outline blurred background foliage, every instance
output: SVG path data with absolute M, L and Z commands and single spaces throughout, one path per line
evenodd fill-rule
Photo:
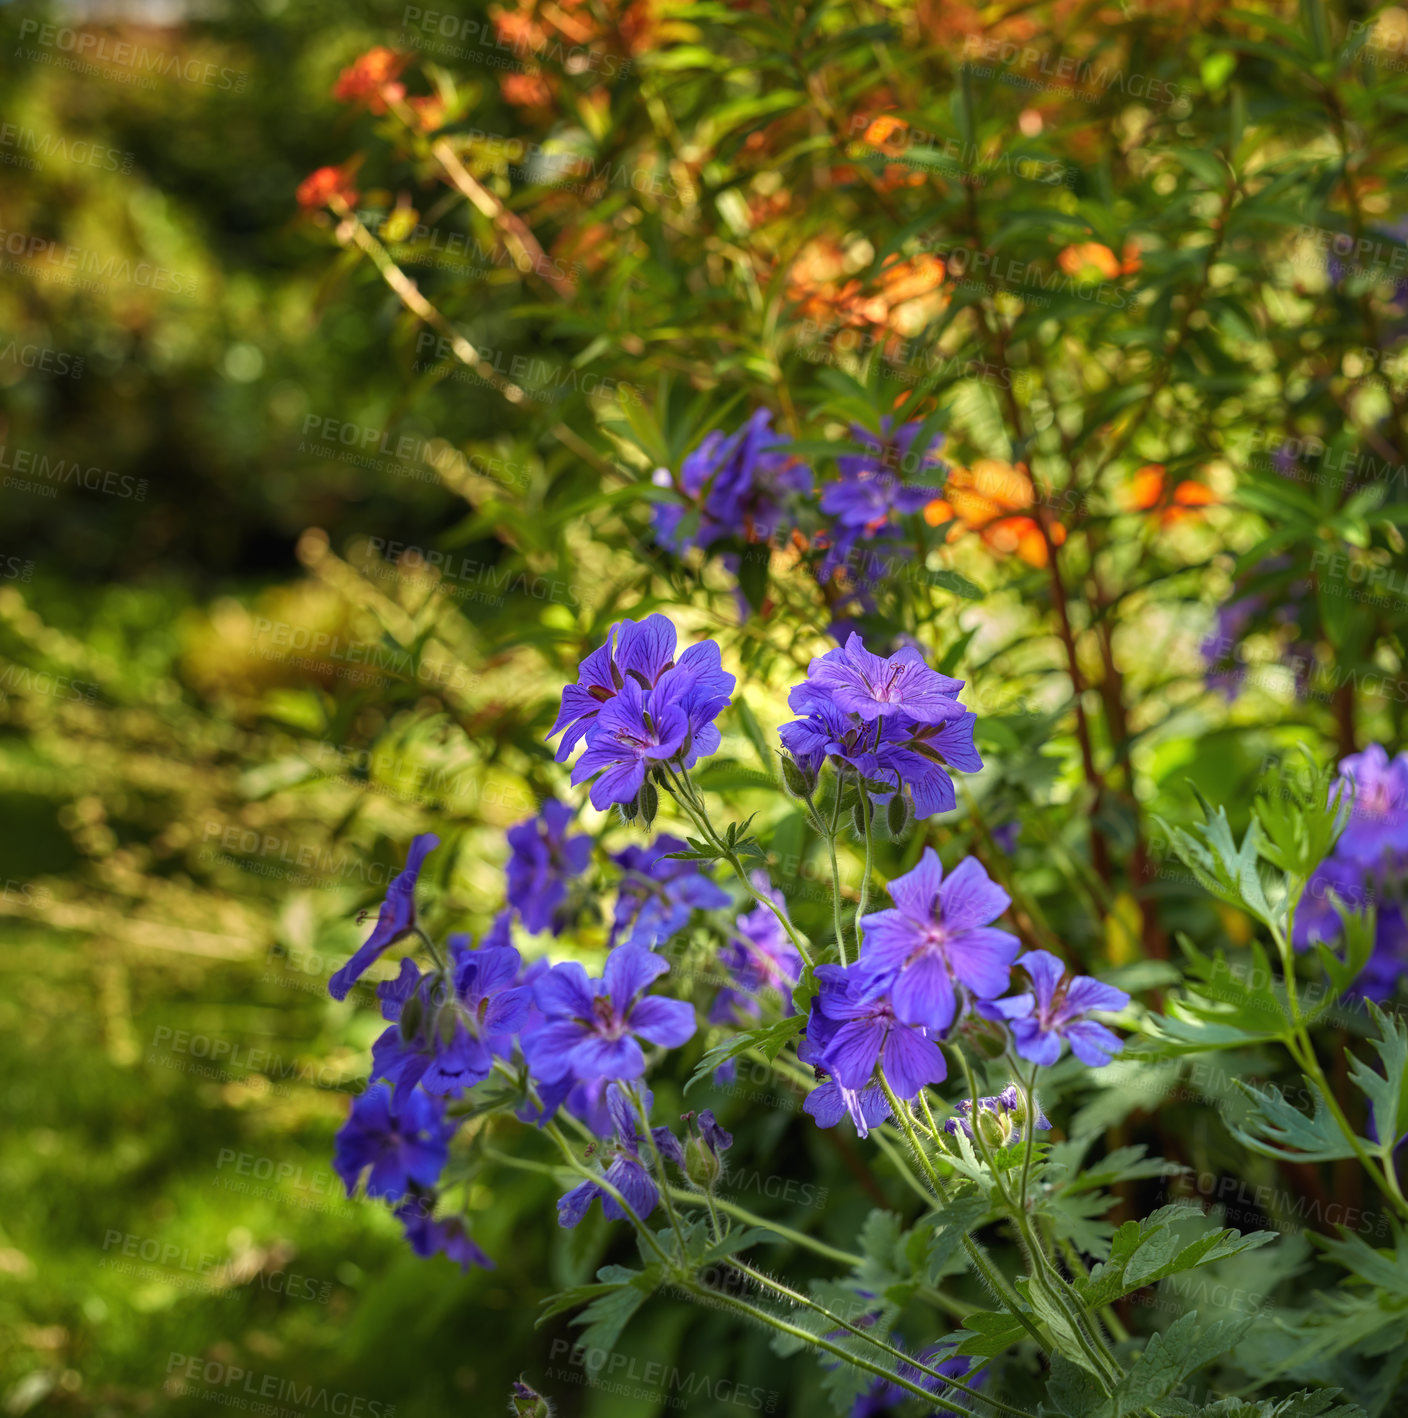
M 1019 821 L 1024 910 L 1083 960 L 1153 980 L 1176 932 L 1238 945 L 1248 928 L 1166 869 L 1151 810 L 1180 817 L 1193 782 L 1244 821 L 1267 755 L 1307 741 L 1321 759 L 1403 734 L 1403 326 L 1404 12 L 1302 4 L 824 5 L 601 3 L 449 9 L 432 30 L 417 7 L 266 0 L 226 7 L 4 7 L 0 440 L 5 468 L 0 629 L 5 938 L 0 1026 L 8 1137 L 0 1157 L 0 1391 L 9 1412 L 177 1413 L 219 1400 L 182 1378 L 184 1355 L 417 1413 L 497 1411 L 514 1376 L 540 1374 L 569 1330 L 532 1328 L 539 1297 L 600 1264 L 609 1240 L 595 1224 L 558 1238 L 547 1177 L 472 1198 L 492 1274 L 414 1260 L 388 1215 L 334 1187 L 329 1142 L 365 1072 L 374 1013 L 324 993 L 414 832 L 434 826 L 448 841 L 428 876 L 442 917 L 482 930 L 500 902 L 503 831 L 566 781 L 542 743 L 561 683 L 613 619 L 663 606 L 688 634 L 719 634 L 765 742 L 734 716 L 713 783 L 759 819 L 775 872 L 803 925 L 830 914 L 796 813 L 761 792 L 786 691 L 847 604 L 807 571 L 814 546 L 774 548 L 744 616 L 719 559 L 678 562 L 652 541 L 653 473 L 763 402 L 825 469 L 854 420 L 933 415 L 959 476 L 922 531 L 922 566 L 949 576 L 902 587 L 876 610 L 968 679 L 988 768 L 935 838 L 998 859 L 989 832 Z M 758 1208 L 848 1245 L 870 1205 L 904 1199 L 855 1190 L 856 1157 L 782 1108 L 734 1105 L 739 1152 L 829 1191 L 825 1207 L 767 1197 Z M 810 1413 L 820 1376 L 714 1315 L 655 1305 L 627 1336 L 642 1362 L 698 1363 Z M 294 190 L 314 168 L 346 161 L 357 222 L 493 365 L 493 378 L 458 365 L 352 239 L 353 220 L 298 208 Z M 441 107 L 420 129 L 329 96 L 340 73 L 372 45 L 422 51 L 402 79 Z M 546 1382 L 566 1413 L 654 1414 L 663 1402 L 577 1388 Z M 1229 1160 L 1226 1132 L 1205 1107 L 1172 1157 L 1215 1172 Z M 1136 1126 L 1176 1079 L 1093 1103 L 1088 1128 Z M 523 272 L 505 258 L 506 210 L 528 223 L 548 265 Z M 1219 626 L 1248 650 L 1220 688 L 1199 647 Z M 1368 602 L 1332 560 L 1399 573 L 1395 593 Z M 498 216 L 468 204 L 434 148 L 443 140 Z M 1336 262 L 1317 232 L 1345 236 L 1363 259 Z M 1051 57 L 1024 78 L 1003 45 Z M 1064 57 L 1120 77 L 1066 81 Z M 887 878 L 923 845 L 918 837 L 881 864 Z

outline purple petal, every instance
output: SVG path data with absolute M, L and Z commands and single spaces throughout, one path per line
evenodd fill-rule
M 986 926 L 1002 914 L 1011 904 L 1011 898 L 1003 888 L 991 881 L 982 865 L 976 858 L 969 857 L 962 860 L 939 889 L 941 916 L 946 932 L 952 934 L 978 926 Z
M 692 1037 L 697 1027 L 693 1008 L 688 1002 L 657 996 L 651 996 L 640 999 L 630 1011 L 629 1026 L 633 1032 L 650 1042 L 666 1048 L 680 1047 Z

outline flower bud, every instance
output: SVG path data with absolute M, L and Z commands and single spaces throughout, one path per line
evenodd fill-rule
M 424 1008 L 419 993 L 414 993 L 402 1006 L 399 1022 L 399 1033 L 402 1040 L 408 1042 L 412 1041 L 418 1033 L 424 1016 Z
M 653 782 L 647 779 L 643 784 L 638 797 L 638 810 L 643 826 L 648 828 L 653 824 L 659 808 L 659 791 Z
M 554 1410 L 549 1400 L 536 1392 L 520 1380 L 514 1382 L 510 1398 L 509 1411 L 516 1418 L 552 1418 Z
M 815 771 L 808 771 L 789 754 L 785 753 L 781 755 L 782 776 L 786 789 L 792 796 L 802 799 L 807 799 L 814 793 L 817 782 L 817 775 Z
M 900 840 L 907 834 L 912 817 L 909 800 L 902 790 L 894 793 L 889 802 L 887 809 L 887 827 L 892 840 Z
M 722 1162 L 704 1140 L 698 1136 L 690 1136 L 685 1147 L 685 1173 L 691 1182 L 705 1190 L 712 1190 L 722 1176 L 723 1170 Z

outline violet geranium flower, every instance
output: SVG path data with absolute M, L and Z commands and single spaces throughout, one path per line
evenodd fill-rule
M 961 718 L 967 711 L 955 699 L 965 682 L 941 674 L 929 667 L 919 649 L 906 645 L 888 658 L 867 651 L 859 634 L 852 634 L 844 645 L 811 660 L 805 682 L 791 691 L 788 705 L 801 714 L 818 700 L 829 700 L 845 713 L 855 713 L 868 723 L 878 718 L 901 716 L 915 723 L 934 724 Z
M 1336 846 L 1336 855 L 1367 867 L 1382 865 L 1385 854 L 1408 850 L 1408 754 L 1400 753 L 1390 760 L 1384 748 L 1378 744 L 1370 744 L 1363 752 L 1345 757 L 1340 764 L 1340 773 L 1346 788 L 1345 801 L 1353 789 L 1353 804 L 1348 823 Z
M 859 922 L 864 936 L 859 966 L 867 981 L 866 998 L 887 998 L 897 1018 L 943 1036 L 956 1016 L 959 988 L 981 1001 L 994 998 L 1008 987 L 1011 965 L 1021 948 L 1018 938 L 989 924 L 1011 905 L 1009 894 L 990 880 L 978 860 L 966 857 L 946 879 L 937 852 L 927 847 L 917 867 L 888 884 L 895 907 L 868 915 Z
M 615 804 L 632 802 L 644 784 L 647 767 L 678 758 L 689 736 L 688 717 L 677 704 L 657 703 L 654 693 L 648 696 L 632 681 L 626 681 L 618 695 L 600 711 L 587 741 L 587 748 L 572 769 L 571 781 L 575 786 L 595 777 L 589 793 L 593 806 L 600 810 Z
M 558 762 L 565 762 L 578 742 L 590 733 L 604 706 L 617 696 L 628 681 L 632 681 L 643 691 L 652 691 L 669 675 L 673 675 L 678 686 L 675 704 L 684 710 L 695 733 L 703 727 L 703 708 L 716 699 L 721 709 L 731 694 L 736 680 L 721 669 L 718 644 L 709 640 L 689 647 L 676 659 L 676 630 L 668 618 L 655 612 L 638 623 L 626 620 L 609 628 L 606 643 L 589 654 L 581 664 L 578 683 L 564 687 L 559 715 L 547 737 L 564 734 L 556 756 Z
M 1017 1054 L 1029 1061 L 1047 1067 L 1058 1061 L 1066 1041 L 1078 1059 L 1091 1067 L 1102 1067 L 1123 1048 L 1121 1039 L 1108 1028 L 1089 1017 L 1092 1012 L 1117 1012 L 1129 1005 L 1129 994 L 1086 975 L 1068 975 L 1062 961 L 1050 951 L 1029 951 L 1016 962 L 1031 978 L 1032 991 L 979 1006 L 984 1016 L 1008 1022 Z
M 877 1062 L 896 1095 L 905 1100 L 913 1098 L 925 1084 L 943 1081 L 948 1076 L 942 1051 L 925 1030 L 898 1019 L 888 998 L 865 999 L 865 977 L 854 967 L 823 965 L 815 971 L 820 990 L 813 1002 L 807 1035 L 815 1063 L 830 1073 L 843 1088 L 859 1094 L 871 1084 Z
M 377 1083 L 355 1099 L 347 1121 L 335 1137 L 334 1168 L 344 1182 L 349 1196 L 354 1194 L 358 1181 L 369 1168 L 367 1195 L 394 1201 L 406 1193 L 412 1184 L 427 1189 L 435 1187 L 447 1159 L 448 1131 L 440 1102 L 419 1091 L 412 1093 L 401 1108 L 393 1108 L 391 1090 Z
M 591 838 L 584 834 L 569 836 L 567 831 L 575 815 L 571 807 L 554 799 L 545 800 L 539 815 L 509 828 L 506 835 L 512 854 L 507 865 L 507 900 L 518 912 L 526 930 L 535 933 L 551 929 L 555 935 L 563 928 L 559 909 L 567 896 L 569 880 L 585 871 L 591 856 Z
M 685 928 L 694 910 L 710 910 L 729 906 L 731 899 L 727 892 L 699 870 L 696 862 L 673 858 L 670 854 L 688 851 L 686 842 L 669 834 L 661 834 L 648 848 L 633 844 L 613 855 L 613 860 L 623 871 L 609 943 L 653 948 Z
M 692 1007 L 687 1002 L 644 994 L 650 983 L 669 970 L 668 962 L 646 950 L 634 946 L 617 948 L 607 957 L 602 980 L 590 979 L 581 965 L 573 961 L 558 965 L 540 976 L 533 987 L 535 1000 L 545 1018 L 544 1024 L 523 1041 L 535 1077 L 552 1083 L 570 1074 L 581 1081 L 595 1077 L 622 1080 L 638 1079 L 644 1072 L 644 1057 L 638 1038 L 665 1048 L 679 1047 L 694 1035 L 696 1025 Z
M 403 1204 L 395 1213 L 402 1222 L 406 1238 L 415 1254 L 425 1259 L 441 1252 L 467 1272 L 472 1268 L 495 1269 L 494 1263 L 472 1239 L 461 1218 L 452 1216 L 441 1220 L 434 1219 L 429 1215 L 428 1198 L 419 1197 Z
M 403 960 L 399 979 L 379 986 L 384 1016 L 393 1023 L 373 1044 L 373 1075 L 393 1082 L 398 1107 L 417 1082 L 430 1095 L 459 1095 L 488 1077 L 495 1057 L 507 1057 L 512 1053 L 513 1035 L 527 1023 L 531 991 L 517 983 L 522 958 L 514 947 L 487 945 L 471 950 L 468 937 L 461 934 L 449 938 L 453 967 L 452 989 L 438 972 L 420 976 L 411 960 Z M 402 1016 L 414 998 L 418 1017 L 414 1029 L 406 1031 Z
M 386 949 L 416 926 L 415 889 L 425 858 L 441 841 L 435 834 L 421 834 L 414 838 L 408 852 L 406 867 L 390 882 L 372 934 L 345 965 L 331 977 L 328 991 L 338 1000 L 344 999 L 352 986 Z
M 637 1217 L 643 1220 L 653 1212 L 658 1201 L 658 1188 L 640 1149 L 646 1137 L 638 1122 L 648 1127 L 648 1115 L 653 1099 L 649 1090 L 643 1091 L 643 1112 L 618 1082 L 607 1088 L 606 1104 L 616 1137 L 607 1146 L 611 1159 L 605 1167 L 604 1180 L 620 1193 Z M 603 1213 L 608 1220 L 624 1219 L 625 1213 L 615 1196 L 598 1182 L 588 1179 L 569 1190 L 558 1201 L 559 1225 L 572 1229 L 584 1218 L 593 1201 L 600 1200 Z M 685 1152 L 678 1139 L 667 1127 L 651 1128 L 651 1135 L 662 1159 L 668 1158 L 683 1170 L 685 1164 Z

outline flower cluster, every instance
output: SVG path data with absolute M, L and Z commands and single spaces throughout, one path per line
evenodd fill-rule
M 1129 1004 L 1127 993 L 1085 976 L 1068 976 L 1058 958 L 1046 951 L 1030 951 L 1018 959 L 1019 939 L 992 924 L 1011 902 L 976 859 L 966 857 L 946 878 L 939 856 L 929 847 L 915 868 L 888 885 L 893 907 L 861 918 L 863 941 L 858 959 L 849 966 L 823 965 L 816 971 L 819 989 L 807 1027 L 807 1061 L 831 1075 L 827 1093 L 807 1108 L 822 1126 L 830 1126 L 849 1113 L 861 1137 L 887 1115 L 886 1098 L 877 1096 L 877 1065 L 887 1087 L 900 1099 L 911 1100 L 928 1084 L 944 1081 L 948 1071 L 940 1045 L 967 1011 L 1007 1024 L 1015 1053 L 1044 1067 L 1057 1061 L 1066 1042 L 1084 1063 L 1102 1067 L 1122 1046 L 1117 1036 L 1090 1017 L 1093 1012 L 1117 1012 Z M 1033 984 L 1030 991 L 1002 999 L 1016 962 Z M 987 1101 L 997 1111 L 1005 1093 Z
M 713 754 L 721 739 L 713 720 L 729 704 L 736 680 L 722 669 L 718 644 L 710 639 L 689 647 L 676 660 L 676 631 L 664 615 L 652 614 L 640 622 L 625 621 L 610 628 L 606 643 L 582 660 L 577 684 L 565 687 L 559 715 L 548 736 L 564 734 L 556 758 L 564 763 L 580 740 L 587 746 L 571 772 L 574 786 L 591 780 L 590 801 L 599 810 L 618 803 L 635 815 L 648 775 L 692 768 L 699 758 Z
M 751 543 L 769 543 L 789 519 L 786 499 L 811 492 L 812 472 L 789 448 L 790 438 L 771 427 L 771 412 L 760 408 L 732 435 L 711 431 L 683 461 L 677 482 L 665 468 L 654 478 L 658 486 L 675 487 L 684 501 L 656 503 L 653 528 L 660 544 L 679 554 L 691 547 L 707 549 L 718 542 L 739 538 Z
M 812 961 L 781 897 L 763 872 L 742 876 L 753 903 L 741 912 L 672 835 L 600 855 L 620 874 L 615 909 L 600 976 L 576 961 L 522 960 L 512 931 L 558 936 L 592 913 L 593 890 L 585 879 L 595 848 L 567 805 L 549 798 L 536 816 L 507 829 L 506 905 L 480 943 L 459 932 L 437 946 L 416 911 L 418 875 L 440 839 L 428 833 L 413 840 L 405 869 L 391 881 L 373 932 L 329 984 L 338 999 L 394 944 L 424 945 L 428 966 L 408 957 L 376 989 L 386 1027 L 372 1046 L 371 1086 L 356 1100 L 336 1143 L 337 1169 L 347 1187 L 390 1199 L 418 1254 L 445 1253 L 464 1266 L 490 1263 L 458 1218 L 434 1216 L 458 1116 L 487 1109 L 510 1112 L 563 1144 L 563 1125 L 593 1140 L 584 1159 L 567 1157 L 579 1179 L 559 1199 L 559 1222 L 575 1227 L 598 1200 L 606 1218 L 645 1221 L 661 1201 L 668 1161 L 691 1187 L 714 1190 L 732 1138 L 709 1111 L 684 1115 L 686 1138 L 652 1124 L 646 1076 L 656 1057 L 689 1044 L 699 1027 L 695 1004 L 657 988 L 672 967 L 660 949 L 687 934 L 696 912 L 733 911 L 716 956 L 724 981 L 707 1008 L 709 1023 L 735 1029 L 794 1012 L 793 992 L 809 963 L 807 1019 L 796 1054 L 818 1077 L 803 1106 L 821 1128 L 849 1117 L 862 1137 L 949 1071 L 943 1046 L 970 1015 L 1005 1029 L 1012 1054 L 1041 1066 L 1056 1062 L 1066 1044 L 1087 1064 L 1102 1065 L 1121 1047 L 1117 1037 L 1089 1016 L 1127 1005 L 1125 993 L 1066 971 L 1054 954 L 1021 950 L 1017 937 L 995 925 L 1011 901 L 976 859 L 964 859 L 947 875 L 934 849 L 888 885 L 892 906 L 858 915 L 856 959 Z M 954 804 L 947 764 L 977 771 L 972 714 L 956 701 L 963 683 L 935 672 L 912 644 L 882 659 L 857 637 L 814 660 L 789 701 L 801 718 L 780 730 L 793 778 L 802 778 L 810 802 L 823 762 L 832 762 L 836 791 L 876 804 L 912 803 L 922 816 Z M 720 742 L 715 721 L 734 688 L 711 641 L 676 654 L 675 629 L 664 616 L 618 623 L 566 689 L 553 734 L 561 734 L 560 761 L 583 743 L 573 780 L 592 779 L 596 806 L 640 801 L 663 783 L 718 841 L 687 770 Z M 1008 1144 L 1049 1122 L 1012 1090 L 960 1105 L 949 1128 Z M 473 1104 L 466 1097 L 496 1074 L 505 1093 Z M 1008 995 L 1015 964 L 1031 987 Z
M 822 578 L 828 578 L 844 564 L 858 583 L 867 585 L 881 573 L 884 557 L 909 557 L 913 549 L 903 538 L 902 517 L 921 513 L 939 494 L 938 489 L 903 482 L 899 472 L 914 470 L 942 471 L 943 465 L 936 453 L 944 439 L 936 435 L 925 449 L 914 448 L 923 425 L 916 421 L 895 428 L 891 419 L 884 418 L 878 435 L 854 425 L 850 434 L 863 451 L 837 458 L 840 480 L 825 487 L 820 504 L 822 512 L 833 519 L 827 531 L 828 551 L 821 568 Z M 856 555 L 863 543 L 865 556 Z
M 1344 928 L 1340 908 L 1355 909 L 1377 902 L 1374 947 L 1355 992 L 1374 1000 L 1386 1000 L 1408 969 L 1408 923 L 1402 898 L 1402 883 L 1408 876 L 1408 753 L 1400 752 L 1391 760 L 1382 745 L 1371 744 L 1365 751 L 1345 757 L 1339 765 L 1341 786 L 1348 809 L 1347 820 L 1333 852 L 1311 876 L 1294 921 L 1293 942 L 1297 949 L 1335 940 Z
M 508 830 L 512 852 L 506 873 L 509 903 L 478 947 L 464 934 L 449 935 L 443 956 L 419 924 L 414 893 L 422 864 L 440 840 L 430 833 L 414 839 L 406 868 L 391 882 L 372 935 L 329 984 L 339 999 L 391 945 L 408 937 L 425 941 L 434 956 L 434 968 L 424 972 L 410 957 L 376 990 L 387 1027 L 372 1046 L 371 1087 L 356 1099 L 336 1146 L 337 1169 L 351 1194 L 365 1176 L 368 1194 L 406 1202 L 396 1212 L 418 1254 L 444 1252 L 463 1265 L 489 1263 L 457 1218 L 432 1218 L 453 1128 L 446 1109 L 500 1068 L 529 1089 L 519 1116 L 543 1124 L 563 1105 L 600 1133 L 615 1129 L 615 1161 L 606 1178 L 621 1194 L 645 1207 L 638 1136 L 621 1121 L 622 1084 L 634 1085 L 646 1071 L 642 1045 L 676 1049 L 695 1034 L 693 1006 L 647 992 L 670 966 L 644 947 L 679 931 L 694 908 L 727 905 L 729 898 L 689 863 L 667 860 L 665 853 L 682 845 L 669 838 L 619 854 L 632 864 L 618 907 L 617 928 L 629 938 L 607 956 L 602 979 L 591 979 L 579 963 L 525 965 L 510 936 L 514 914 L 531 931 L 559 929 L 570 884 L 588 865 L 591 839 L 569 833 L 572 813 L 550 799 L 539 816 Z M 602 1193 L 608 1215 L 622 1215 L 610 1189 Z M 580 1191 L 563 1218 L 586 1211 Z M 657 1143 L 684 1165 L 683 1148 Z
M 802 717 L 780 728 L 782 742 L 806 785 L 814 786 L 822 764 L 828 760 L 840 771 L 875 784 L 893 783 L 893 789 L 870 788 L 871 799 L 884 806 L 896 791 L 906 794 L 918 820 L 954 808 L 956 800 L 949 767 L 977 773 L 983 763 L 972 742 L 976 717 L 956 700 L 964 682 L 933 671 L 917 648 L 908 645 L 886 659 L 867 650 L 859 634 L 850 636 L 845 645 L 812 660 L 805 682 L 791 690 L 789 706 Z

